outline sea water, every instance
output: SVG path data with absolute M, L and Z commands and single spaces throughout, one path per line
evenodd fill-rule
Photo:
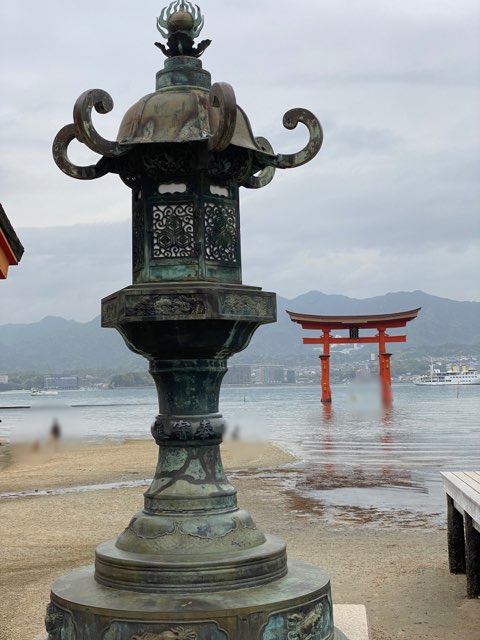
M 298 462 L 278 470 L 258 470 L 260 474 L 278 475 L 285 489 L 313 500 L 311 509 L 326 508 L 339 521 L 359 520 L 367 524 L 374 523 L 381 517 L 384 524 L 388 522 L 388 514 L 393 514 L 392 527 L 401 513 L 404 523 L 415 525 L 434 520 L 443 521 L 445 508 L 440 472 L 447 470 L 471 470 L 480 468 L 480 386 L 417 387 L 412 384 L 393 385 L 394 403 L 388 410 L 380 405 L 378 388 L 374 384 L 332 385 L 333 403 L 322 406 L 318 386 L 286 385 L 271 387 L 222 387 L 220 409 L 230 428 L 246 440 L 274 440 L 296 455 Z M 155 388 L 140 389 L 85 390 L 61 392 L 56 396 L 32 396 L 26 392 L 0 393 L 0 439 L 14 441 L 41 441 L 47 438 L 53 421 L 59 421 L 64 439 L 102 440 L 150 437 L 150 426 L 158 410 Z

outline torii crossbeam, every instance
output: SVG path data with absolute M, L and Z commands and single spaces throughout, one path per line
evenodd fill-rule
M 412 310 L 393 314 L 346 316 L 322 316 L 302 314 L 287 311 L 292 321 L 301 325 L 303 329 L 322 331 L 322 336 L 317 338 L 303 337 L 303 343 L 323 345 L 323 353 L 320 357 L 321 363 L 321 401 L 329 404 L 332 400 L 330 381 L 330 344 L 346 344 L 373 343 L 379 345 L 379 372 L 382 394 L 382 399 L 385 404 L 390 404 L 393 399 L 391 385 L 390 353 L 386 352 L 386 344 L 392 342 L 406 342 L 406 335 L 389 336 L 386 329 L 404 327 L 408 322 L 416 318 L 421 308 Z M 331 330 L 349 330 L 349 337 L 331 337 Z M 377 335 L 360 337 L 359 329 L 376 329 Z

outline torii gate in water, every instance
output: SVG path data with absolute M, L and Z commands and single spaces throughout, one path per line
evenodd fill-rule
M 386 329 L 404 327 L 408 322 L 416 318 L 421 308 L 414 310 L 391 314 L 377 315 L 337 316 L 322 316 L 302 314 L 287 311 L 292 321 L 301 325 L 303 329 L 310 330 L 322 331 L 322 336 L 318 338 L 303 337 L 303 344 L 310 344 L 323 345 L 323 353 L 320 357 L 321 363 L 321 401 L 325 403 L 331 403 L 332 399 L 330 383 L 330 345 L 337 344 L 347 344 L 374 343 L 379 345 L 379 376 L 381 384 L 382 399 L 385 404 L 391 403 L 393 399 L 391 385 L 390 353 L 386 352 L 386 344 L 390 342 L 406 342 L 406 335 L 389 336 Z M 349 337 L 331 337 L 331 330 L 349 330 Z M 377 335 L 360 337 L 359 329 L 373 329 L 377 331 Z

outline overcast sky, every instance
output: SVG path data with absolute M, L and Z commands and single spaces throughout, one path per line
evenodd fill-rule
M 255 134 L 268 137 L 277 152 L 292 152 L 302 148 L 306 134 L 282 129 L 283 113 L 294 106 L 314 110 L 323 124 L 326 139 L 319 155 L 306 167 L 280 172 L 267 188 L 256 191 L 241 190 L 243 281 L 290 298 L 312 289 L 362 298 L 393 291 L 421 289 L 436 295 L 461 300 L 480 300 L 480 0 L 202 0 L 205 24 L 202 36 L 214 41 L 201 60 L 215 80 L 233 84 L 239 104 L 247 111 Z M 101 297 L 130 284 L 130 193 L 114 174 L 92 182 L 76 181 L 59 172 L 51 157 L 51 143 L 57 131 L 70 121 L 74 100 L 88 88 L 103 88 L 111 94 L 116 105 L 111 113 L 94 119 L 105 138 L 114 139 L 123 114 L 131 104 L 154 89 L 155 74 L 165 58 L 152 44 L 160 38 L 154 23 L 165 3 L 148 0 L 83 0 L 80 4 L 63 0 L 2 2 L 0 9 L 0 199 L 26 250 L 23 260 L 0 285 L 0 322 L 32 322 L 50 314 L 87 321 L 99 313 Z M 72 145 L 72 158 L 82 164 L 96 162 L 94 154 Z

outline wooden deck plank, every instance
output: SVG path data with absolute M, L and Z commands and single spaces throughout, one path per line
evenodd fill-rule
M 477 493 L 472 491 L 468 485 L 456 485 L 450 484 L 445 487 L 446 492 L 450 495 L 456 500 L 465 508 L 469 505 L 475 505 L 480 506 L 480 498 Z
M 473 482 L 475 485 L 480 486 L 479 474 L 477 472 L 471 471 L 457 471 L 459 472 L 455 472 L 458 478 L 459 477 L 463 479 L 464 479 L 468 478 L 469 482 Z
M 479 483 L 464 472 L 456 476 L 465 486 L 463 487 L 472 497 L 480 502 L 480 483 Z
M 446 472 L 442 473 L 444 480 L 458 487 L 464 488 L 469 487 L 474 494 L 476 493 L 480 498 L 480 480 L 477 480 L 477 476 L 476 472 Z
M 476 525 L 480 526 L 480 485 L 477 481 L 478 472 L 442 472 L 446 494 L 450 495 L 458 507 L 464 512 L 468 513 L 474 521 Z
M 456 474 L 448 476 L 444 473 L 444 484 L 446 488 L 451 487 L 463 492 L 473 501 L 480 501 L 480 492 L 475 484 L 472 487 L 472 481 L 466 476 L 460 476 Z
M 470 471 L 465 471 L 464 474 L 470 478 L 471 482 L 475 483 L 479 488 L 479 492 L 480 490 L 480 472 Z

